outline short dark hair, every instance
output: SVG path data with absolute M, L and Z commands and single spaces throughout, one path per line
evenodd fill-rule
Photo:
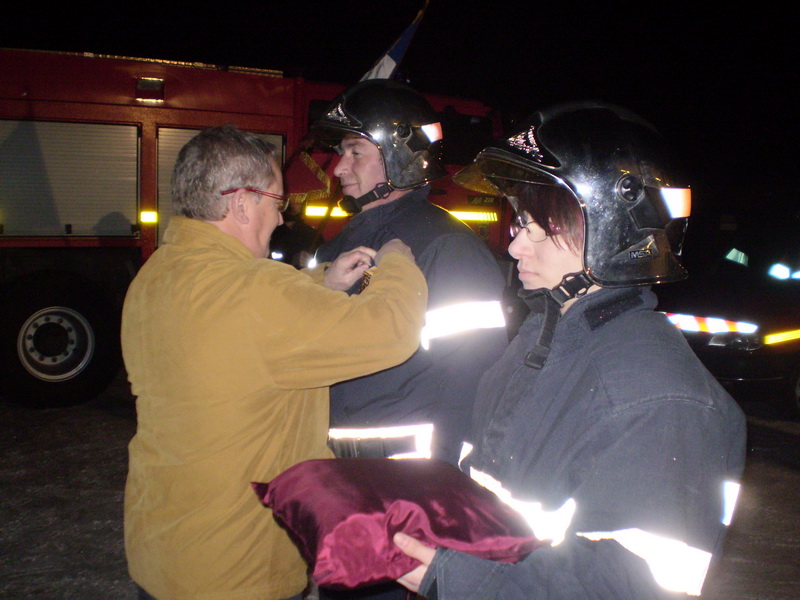
M 526 182 L 519 184 L 516 191 L 517 213 L 525 212 L 543 229 L 548 236 L 561 235 L 570 249 L 576 252 L 581 252 L 584 244 L 584 220 L 579 201 L 575 195 L 568 189 L 560 185 L 543 184 Z
M 245 187 L 268 187 L 274 179 L 275 146 L 256 134 L 242 131 L 231 124 L 202 130 L 181 149 L 173 171 L 172 184 L 172 197 L 175 214 L 202 220 L 217 221 L 224 219 L 227 209 L 227 202 L 220 192 L 226 189 Z

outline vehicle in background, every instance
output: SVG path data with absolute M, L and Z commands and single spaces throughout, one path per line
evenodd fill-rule
M 259 134 L 275 145 L 283 161 L 294 154 L 312 119 L 344 86 L 287 78 L 277 71 L 93 55 L 0 49 L 0 395 L 37 408 L 86 402 L 103 389 L 120 369 L 119 322 L 124 292 L 137 271 L 158 246 L 171 214 L 170 177 L 179 149 L 202 128 L 230 123 Z M 279 259 L 294 263 L 291 253 L 299 252 L 292 228 L 302 229 L 309 245 L 334 234 L 344 220 L 331 215 L 336 191 L 325 185 L 321 166 L 306 159 L 303 164 L 316 182 L 316 190 L 295 192 L 292 214 L 295 223 L 276 235 L 276 252 L 284 242 L 292 249 Z M 434 201 L 461 217 L 477 231 L 500 258 L 506 249 L 508 215 L 502 215 L 500 199 L 476 197 L 445 181 L 435 187 Z M 489 108 L 475 101 L 431 96 L 432 105 L 442 112 L 444 125 L 452 124 L 455 149 L 464 151 L 457 163 L 463 164 L 497 131 Z M 293 181 L 287 172 L 287 189 L 291 193 Z
M 773 401 L 785 417 L 800 419 L 800 224 L 789 219 L 778 225 L 748 219 L 746 228 L 730 220 L 721 228 L 690 228 L 687 242 L 690 246 L 686 253 L 689 278 L 684 281 L 654 287 L 659 299 L 659 308 L 683 333 L 694 351 L 707 368 L 735 397 Z

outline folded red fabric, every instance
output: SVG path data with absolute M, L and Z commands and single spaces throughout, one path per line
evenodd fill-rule
M 520 515 L 455 467 L 436 459 L 372 459 L 356 458 L 311 460 L 293 466 L 268 483 L 252 483 L 254 490 L 263 503 L 272 509 L 275 518 L 287 531 L 312 569 L 314 579 L 319 586 L 335 589 L 351 589 L 394 580 L 418 566 L 418 562 L 402 553 L 391 540 L 396 532 L 407 533 L 429 546 L 449 548 L 491 560 L 516 562 L 531 552 L 539 544 Z

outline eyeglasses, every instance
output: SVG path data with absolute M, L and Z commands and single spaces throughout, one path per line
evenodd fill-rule
M 527 238 L 531 241 L 536 243 L 545 241 L 549 237 L 545 230 L 533 220 L 527 221 L 519 214 L 510 225 L 510 233 L 512 238 L 515 238 L 522 230 L 526 231 Z
M 289 204 L 289 197 L 286 195 L 281 195 L 249 187 L 244 187 L 240 188 L 235 188 L 222 191 L 220 195 L 228 195 L 234 193 L 240 189 L 250 192 L 276 200 L 275 204 L 279 212 L 284 212 L 287 208 Z

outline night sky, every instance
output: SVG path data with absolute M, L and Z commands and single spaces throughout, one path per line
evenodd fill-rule
M 509 117 L 519 117 L 551 103 L 595 98 L 629 107 L 654 123 L 670 141 L 694 186 L 696 208 L 719 211 L 733 207 L 755 209 L 761 214 L 798 209 L 797 177 L 798 165 L 798 53 L 792 15 L 766 3 L 716 9 L 675 2 L 570 2 L 432 0 L 400 71 L 420 91 L 479 98 L 502 110 Z M 86 3 L 44 9 L 36 2 L 21 7 L 22 14 L 1 24 L 0 46 L 8 47 L 87 52 L 276 69 L 290 76 L 349 84 L 357 81 L 411 22 L 424 0 L 357 0 L 317 2 L 299 0 L 294 2 L 204 2 Z

